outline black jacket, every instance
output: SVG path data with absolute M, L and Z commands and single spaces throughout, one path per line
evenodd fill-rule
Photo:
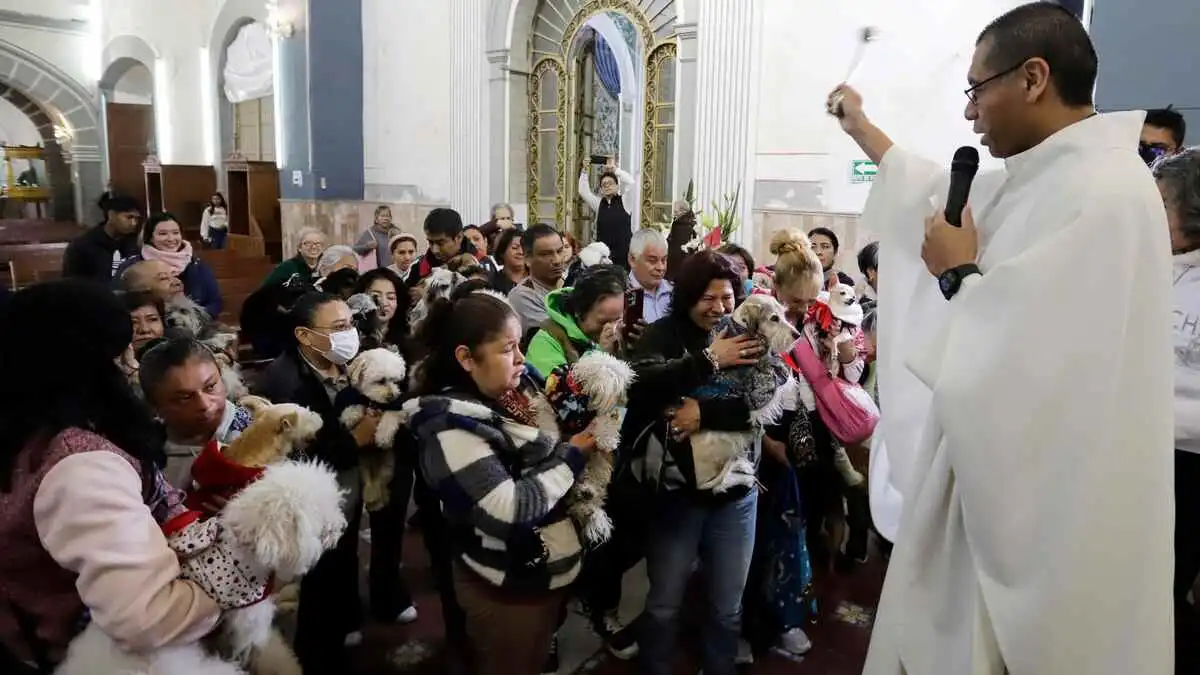
M 136 234 L 120 240 L 114 239 L 105 232 L 103 223 L 94 227 L 70 242 L 65 250 L 63 262 L 63 277 L 87 278 L 104 282 L 112 281 L 119 262 L 139 252 Z
M 669 425 L 666 421 L 667 411 L 691 395 L 714 374 L 713 365 L 701 352 L 712 342 L 709 333 L 697 326 L 685 315 L 672 314 L 651 324 L 632 348 L 629 361 L 637 376 L 629 391 L 627 410 L 622 429 L 622 438 L 636 445 L 628 448 L 627 459 L 634 459 L 644 452 L 644 447 L 638 448 L 634 439 L 646 440 L 643 433 L 647 428 L 669 452 L 683 474 L 694 485 L 695 472 L 690 441 L 677 442 L 668 439 Z M 750 410 L 743 399 L 700 402 L 700 428 L 710 431 L 745 431 L 750 429 Z M 746 494 L 745 488 L 734 488 L 722 494 L 721 500 L 740 498 Z
M 323 425 L 316 438 L 305 452 L 307 456 L 319 460 L 340 471 L 354 467 L 358 462 L 359 449 L 351 433 L 341 425 L 336 409 L 318 376 L 294 349 L 289 349 L 273 361 L 263 372 L 254 392 L 275 403 L 292 403 L 308 408 L 322 417 Z

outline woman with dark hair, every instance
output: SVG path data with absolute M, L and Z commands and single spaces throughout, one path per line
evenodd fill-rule
M 579 574 L 583 551 L 578 532 L 559 504 L 596 448 L 594 438 L 584 432 L 558 444 L 539 431 L 534 412 L 534 397 L 540 396 L 540 383 L 532 379 L 520 350 L 521 323 L 510 305 L 493 293 L 478 290 L 455 299 L 436 299 L 418 330 L 418 340 L 428 353 L 416 371 L 416 398 L 404 404 L 419 443 L 421 472 L 442 502 L 454 548 L 453 582 L 458 601 L 465 613 L 467 636 L 478 675 L 536 675 L 543 666 L 567 596 L 567 588 Z
M 180 567 L 159 526 L 182 511 L 182 494 L 170 487 L 158 471 L 163 438 L 149 410 L 136 395 L 116 362 L 129 345 L 133 334 L 127 309 L 105 286 L 91 281 L 69 280 L 36 285 L 17 293 L 0 312 L 0 397 L 6 408 L 0 418 L 0 537 L 5 543 L 5 555 L 0 558 L 0 673 L 49 672 L 64 655 L 69 641 L 91 620 L 123 648 L 140 652 L 197 641 L 217 626 L 221 610 L 197 585 L 179 579 Z M 38 326 L 39 336 L 30 340 L 29 326 Z
M 718 253 L 725 255 L 740 278 L 744 293 L 749 296 L 753 288 L 751 279 L 756 268 L 753 256 L 747 249 L 735 243 L 726 243 L 717 249 Z
M 419 617 L 410 593 L 400 574 L 403 550 L 404 528 L 409 501 L 413 494 L 416 452 L 411 434 L 400 433 L 392 450 L 395 455 L 394 474 L 390 489 L 390 499 L 385 507 L 368 513 L 371 536 L 369 579 L 370 610 L 377 620 L 385 622 L 410 623 Z M 410 337 L 407 318 L 409 306 L 408 294 L 402 280 L 389 268 L 377 268 L 360 275 L 355 292 L 369 294 L 378 308 L 371 332 L 362 336 L 362 349 L 385 348 L 401 354 L 410 365 L 416 361 L 416 351 Z
M 553 291 L 546 298 L 547 319 L 533 336 L 527 352 L 527 362 L 545 378 L 556 368 L 576 361 L 584 354 L 597 348 L 615 355 L 621 346 L 621 321 L 624 311 L 624 295 L 626 288 L 626 273 L 612 265 L 588 269 L 574 286 Z
M 306 674 L 344 672 L 345 662 L 344 647 L 361 643 L 362 609 L 358 591 L 358 531 L 362 510 L 358 457 L 361 449 L 372 445 L 379 414 L 369 412 L 354 430 L 347 430 L 339 421 L 333 401 L 348 384 L 345 365 L 358 354 L 360 341 L 349 306 L 339 297 L 322 293 L 309 293 L 297 301 L 290 312 L 294 322 L 293 340 L 289 348 L 264 370 L 256 393 L 275 403 L 295 403 L 321 415 L 324 425 L 305 453 L 336 470 L 340 486 L 347 492 L 346 511 L 348 526 L 335 548 L 326 552 L 301 582 L 301 600 L 297 617 L 296 652 Z
M 727 337 L 721 328 L 744 295 L 740 277 L 723 254 L 703 250 L 686 258 L 677 273 L 670 314 L 647 327 L 630 358 L 637 378 L 631 387 L 622 436 L 632 442 L 623 464 L 635 457 L 646 459 L 629 466 L 660 466 L 659 472 L 637 476 L 655 496 L 642 509 L 647 514 L 646 553 L 650 585 L 639 641 L 643 672 L 660 675 L 672 672 L 681 605 L 694 560 L 699 556 L 705 569 L 710 611 L 704 626 L 702 665 L 705 673 L 733 673 L 738 650 L 742 595 L 753 551 L 757 494 L 753 487 L 735 486 L 719 494 L 698 489 L 689 437 L 699 431 L 747 432 L 752 428 L 749 408 L 742 397 L 721 395 L 701 401 L 694 397 L 702 385 L 723 391 L 721 373 L 727 369 L 756 363 L 765 349 L 755 338 L 745 335 Z M 745 452 L 756 468 L 761 451 L 757 440 Z
M 408 343 L 410 338 L 408 320 L 410 300 L 405 285 L 398 275 L 389 268 L 377 268 L 360 275 L 353 292 L 369 294 L 378 308 L 376 316 L 376 328 L 374 334 L 363 336 L 362 350 L 380 347 L 390 348 L 408 358 L 412 358 L 412 350 Z
M 201 239 L 215 249 L 220 250 L 225 248 L 228 231 L 228 208 L 223 193 L 215 192 L 210 198 L 210 202 L 203 212 L 200 229 Z
M 501 231 L 497 238 L 493 254 L 497 264 L 497 270 L 493 276 L 492 285 L 496 291 L 506 295 L 516 286 L 522 282 L 528 275 L 522 243 L 522 229 L 510 228 Z
M 214 319 L 219 316 L 223 305 L 219 287 L 211 269 L 199 258 L 194 255 L 191 243 L 185 240 L 179 223 L 173 214 L 165 212 L 152 215 L 142 227 L 142 246 L 140 252 L 124 260 L 114 278 L 120 278 L 127 268 L 142 261 L 159 261 L 166 264 L 183 285 L 184 294 L 203 308 Z

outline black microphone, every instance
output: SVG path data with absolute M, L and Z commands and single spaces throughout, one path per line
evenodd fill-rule
M 971 146 L 962 146 L 956 150 L 951 165 L 951 179 L 944 214 L 946 221 L 952 226 L 961 227 L 961 214 L 967 202 L 972 183 L 979 166 L 979 154 L 976 148 Z

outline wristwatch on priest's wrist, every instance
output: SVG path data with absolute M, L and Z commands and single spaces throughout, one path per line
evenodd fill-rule
M 951 300 L 960 290 L 963 282 L 967 277 L 974 275 L 981 275 L 981 269 L 974 263 L 957 266 L 946 270 L 938 277 L 939 288 L 947 301 Z

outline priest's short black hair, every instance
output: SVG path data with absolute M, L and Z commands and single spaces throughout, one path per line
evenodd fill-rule
M 991 22 L 979 35 L 977 46 L 988 40 L 990 52 L 986 64 L 997 73 L 1016 68 L 1030 58 L 1041 58 L 1048 63 L 1052 82 L 1062 101 L 1071 106 L 1091 106 L 1098 67 L 1098 58 L 1091 40 L 1079 19 L 1056 2 L 1032 2 L 1012 9 Z

